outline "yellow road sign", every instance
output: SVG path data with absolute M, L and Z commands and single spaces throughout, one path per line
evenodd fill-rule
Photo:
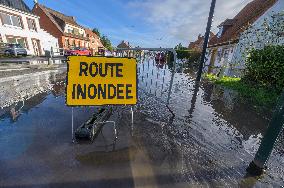
M 68 60 L 67 84 L 66 89 L 66 104 L 69 106 L 86 106 L 109 105 L 137 104 L 137 67 L 136 60 L 133 58 L 100 57 L 71 56 Z

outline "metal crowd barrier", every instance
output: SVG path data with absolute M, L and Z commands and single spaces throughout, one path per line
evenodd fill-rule
M 176 68 L 177 55 L 175 50 L 170 48 L 118 48 L 116 51 L 116 57 L 131 57 L 136 58 L 137 62 L 138 90 L 138 104 L 139 102 L 139 91 L 143 92 L 151 97 L 158 99 L 162 104 L 164 104 L 173 116 L 174 118 L 174 114 L 170 107 L 170 102 Z M 117 138 L 117 132 L 115 122 L 106 120 L 100 122 L 95 122 L 98 124 L 113 123 L 115 137 L 114 142 L 114 146 Z M 135 106 L 130 106 L 131 120 L 131 132 L 133 135 L 134 125 L 134 112 L 133 107 Z M 73 106 L 72 108 L 72 139 L 74 143 L 74 123 Z M 156 58 L 161 56 L 164 58 Z

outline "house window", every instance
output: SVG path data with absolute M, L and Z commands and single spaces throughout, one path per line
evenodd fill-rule
M 21 17 L 20 16 L 12 15 L 4 13 L 0 12 L 2 13 L 0 13 L 3 24 L 4 25 L 10 25 L 16 27 L 20 27 L 20 28 L 24 27 L 22 25 Z
M 79 35 L 79 29 L 75 28 L 73 30 L 73 34 L 78 35 Z
M 65 47 L 69 47 L 69 39 L 67 38 L 65 38 Z
M 229 49 L 225 49 L 224 52 L 223 58 L 224 56 L 224 58 L 228 58 L 229 56 Z
M 36 20 L 32 19 L 27 18 L 28 27 L 30 30 L 37 31 L 35 21 Z
M 72 29 L 68 29 L 67 32 L 68 33 L 73 33 L 73 30 Z
M 217 56 L 217 61 L 219 61 L 220 63 L 222 56 L 222 49 L 218 49 Z
M 7 36 L 7 42 L 13 44 L 20 44 L 22 47 L 27 48 L 28 48 L 26 40 L 26 38 L 18 37 L 9 36 L 8 38 Z
M 217 33 L 217 37 L 220 38 L 222 36 L 223 32 L 223 26 L 219 28 L 219 32 Z

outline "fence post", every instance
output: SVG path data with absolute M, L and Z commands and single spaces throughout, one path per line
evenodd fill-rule
M 14 50 L 14 55 L 17 57 L 18 54 L 17 53 L 16 47 Z
M 53 47 L 51 47 L 50 53 L 48 59 L 48 65 L 52 65 L 53 64 L 52 60 L 53 54 Z
M 269 158 L 272 152 L 275 143 L 283 128 L 284 122 L 284 90 L 277 106 L 272 118 L 271 122 L 270 120 L 269 126 L 266 132 L 259 148 L 256 154 L 254 159 L 250 164 L 246 171 L 250 173 L 250 174 L 255 175 L 257 176 L 262 174 L 266 168 L 265 165 Z

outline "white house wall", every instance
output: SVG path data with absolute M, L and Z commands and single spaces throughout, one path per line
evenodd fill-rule
M 78 29 L 80 35 L 84 36 L 85 38 L 86 35 L 85 30 L 83 28 L 79 27 L 66 23 L 64 30 L 65 33 L 69 33 L 69 30 L 73 30 L 74 28 Z
M 239 42 L 237 44 L 228 46 L 229 45 L 225 45 L 216 47 L 212 47 L 206 51 L 208 52 L 213 49 L 217 49 L 220 53 L 222 57 L 221 58 L 216 55 L 214 62 L 213 69 L 213 73 L 218 74 L 220 71 L 229 76 L 240 76 L 245 68 L 245 60 L 248 54 L 248 51 L 253 48 L 258 48 L 256 49 L 262 48 L 266 45 L 284 45 L 284 37 L 283 33 L 284 29 L 284 0 L 279 0 L 260 17 L 254 22 L 250 28 L 241 34 Z M 282 32 L 282 36 L 280 37 L 271 33 L 257 31 L 262 29 L 264 21 L 266 20 L 271 23 L 272 17 L 270 17 L 276 14 L 280 14 L 280 22 L 281 20 L 279 31 Z M 205 63 L 205 71 L 208 71 L 208 66 L 210 65 L 211 57 L 212 53 L 207 55 L 207 59 Z M 224 58 L 224 49 L 229 47 L 232 49 L 228 55 L 228 59 Z M 226 62 L 228 62 L 228 66 L 226 66 Z M 273 39 L 277 39 L 276 41 Z
M 250 28 L 241 34 L 239 42 L 235 53 L 232 62 L 236 68 L 244 68 L 245 66 L 245 60 L 247 56 L 249 51 L 253 48 L 258 49 L 260 49 L 267 45 L 284 45 L 284 36 L 280 37 L 271 32 L 267 32 L 262 25 L 266 22 L 272 22 L 272 18 L 271 16 L 278 14 L 281 16 L 279 22 L 280 20 L 279 26 L 282 28 L 279 28 L 273 27 L 274 31 L 276 29 L 283 33 L 284 19 L 284 0 L 278 0 L 274 6 L 273 6 L 269 9 L 259 18 L 254 22 Z
M 230 63 L 232 60 L 236 47 L 236 45 L 235 44 L 232 44 L 228 45 L 220 46 L 216 47 L 212 47 L 208 49 L 207 53 L 209 53 L 209 51 L 211 51 L 210 54 L 207 55 L 205 65 L 205 71 L 208 71 L 209 66 L 211 62 L 211 58 L 213 50 L 216 50 L 217 52 L 217 53 L 214 60 L 213 59 L 212 70 L 213 72 L 211 73 L 218 74 L 221 70 L 225 75 L 229 75 L 231 74 L 230 69 L 231 68 Z M 225 55 L 225 50 L 227 53 L 227 55 Z
M 19 28 L 12 26 L 7 25 L 3 25 L 0 18 L 0 32 L 2 40 L 6 44 L 7 40 L 6 36 L 12 36 L 26 38 L 26 42 L 28 46 L 28 47 L 27 51 L 29 55 L 35 55 L 34 49 L 33 48 L 32 39 L 36 39 L 40 41 L 41 52 L 44 53 L 45 50 L 50 50 L 52 45 L 53 49 L 54 48 L 58 47 L 58 39 L 57 39 L 46 32 L 44 30 L 40 29 L 39 21 L 39 17 L 35 15 L 24 12 L 19 10 L 13 9 L 12 8 L 0 5 L 0 11 L 20 16 L 22 20 L 23 28 Z M 29 29 L 27 21 L 27 17 L 28 18 L 35 20 L 36 30 L 38 31 L 33 31 Z

